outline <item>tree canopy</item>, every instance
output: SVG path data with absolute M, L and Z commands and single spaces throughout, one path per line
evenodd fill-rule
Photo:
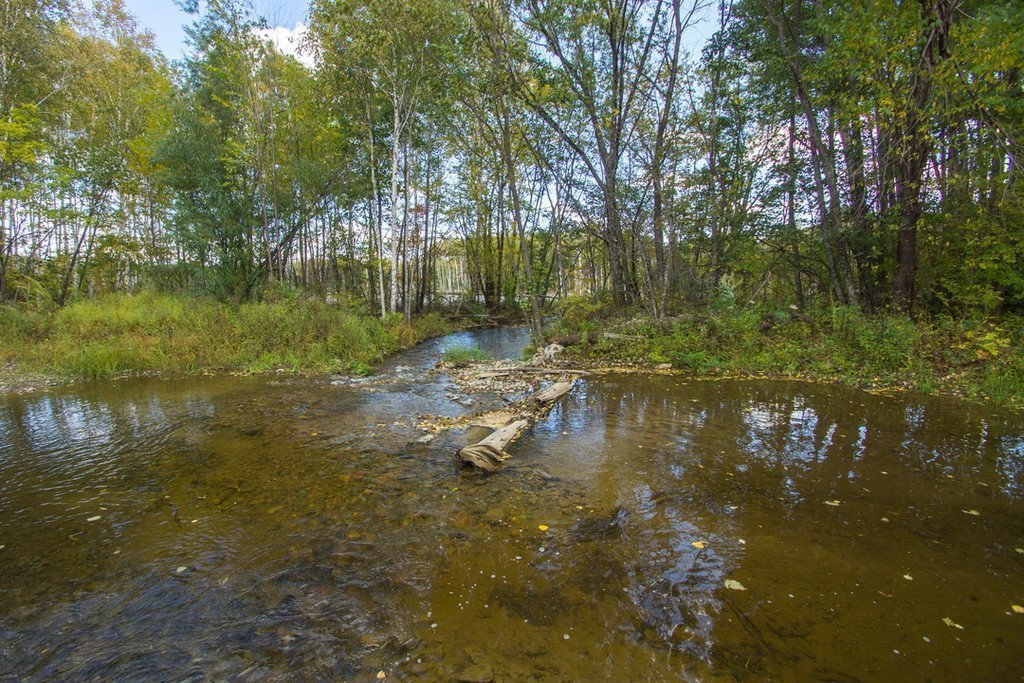
M 0 0 L 0 300 L 47 307 L 105 291 L 153 288 L 249 300 L 286 287 L 362 304 L 385 316 L 470 298 L 492 309 L 524 306 L 538 326 L 546 304 L 569 295 L 601 296 L 660 318 L 688 306 L 738 300 L 801 308 L 814 302 L 915 314 L 1019 312 L 1024 305 L 1024 208 L 1019 157 L 1024 125 L 1024 15 L 1013 0 L 814 0 L 409 0 L 313 0 L 301 61 L 265 38 L 266 23 L 242 0 L 184 3 L 193 16 L 186 59 L 170 63 L 119 0 L 74 4 L 54 0 Z

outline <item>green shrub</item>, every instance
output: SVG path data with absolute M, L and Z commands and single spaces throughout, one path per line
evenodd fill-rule
M 490 355 L 478 347 L 474 346 L 468 347 L 459 346 L 448 349 L 443 353 L 443 360 L 447 363 L 459 367 L 464 367 L 472 363 L 483 362 L 493 359 Z
M 992 399 L 1002 404 L 1024 406 L 1024 321 L 1018 318 L 967 320 L 939 318 L 929 321 L 884 314 L 871 315 L 850 307 L 811 308 L 797 315 L 788 309 L 779 310 L 729 306 L 685 312 L 669 322 L 639 319 L 631 311 L 599 322 L 599 326 L 638 336 L 638 340 L 598 339 L 595 343 L 570 346 L 566 355 L 624 362 L 670 363 L 675 367 L 697 373 L 773 373 L 791 376 L 807 376 L 871 386 L 903 386 L 927 392 L 948 391 Z M 599 328 L 592 320 L 572 325 L 562 322 L 560 334 L 585 336 L 580 331 Z M 582 302 L 568 304 L 576 314 L 587 310 Z
M 37 334 L 41 325 L 45 319 L 41 314 L 25 311 L 21 309 L 9 306 L 0 306 L 0 347 L 11 345 L 29 343 Z
M 49 316 L 0 307 L 0 360 L 17 360 L 37 370 L 73 377 L 103 377 L 145 370 L 192 372 L 214 370 L 265 372 L 274 370 L 364 373 L 387 354 L 449 330 L 445 318 L 435 313 L 407 322 L 399 315 L 385 321 L 356 313 L 352 308 L 309 299 L 291 298 L 289 289 L 275 290 L 277 301 L 233 305 L 206 298 L 190 298 L 157 293 L 109 296 L 75 302 Z
M 591 297 L 579 296 L 571 296 L 563 299 L 556 304 L 555 309 L 560 323 L 568 329 L 588 331 L 597 328 L 601 320 L 607 318 L 613 311 L 610 300 L 606 299 L 595 300 Z
M 691 371 L 702 374 L 706 374 L 720 370 L 722 366 L 722 362 L 716 357 L 705 352 L 698 352 L 688 353 L 675 353 L 670 356 L 670 361 L 674 367 Z

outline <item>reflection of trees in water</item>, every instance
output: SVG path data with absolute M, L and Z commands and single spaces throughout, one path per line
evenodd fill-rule
M 744 524 L 788 522 L 803 532 L 808 543 L 857 544 L 867 521 L 875 523 L 890 509 L 908 510 L 902 531 L 933 545 L 942 534 L 958 536 L 960 519 L 936 520 L 959 512 L 935 483 L 951 471 L 958 476 L 1013 482 L 1020 476 L 1020 441 L 996 440 L 993 433 L 1012 429 L 1011 423 L 987 410 L 938 399 L 874 396 L 842 387 L 772 382 L 690 382 L 680 388 L 672 380 L 629 376 L 588 381 L 551 414 L 538 439 L 545 449 L 571 455 L 596 499 L 616 502 L 628 511 L 622 537 L 611 546 L 633 581 L 628 596 L 640 632 L 675 647 L 680 626 L 689 629 L 680 647 L 691 654 L 707 658 L 714 649 L 714 626 L 723 605 L 722 582 L 741 562 L 744 548 L 735 539 Z M 713 530 L 707 548 L 698 551 L 690 544 L 707 536 Z M 842 499 L 837 518 L 822 503 Z M 735 614 L 748 630 L 757 626 Z
M 1011 419 L 983 408 L 939 400 L 875 397 L 839 387 L 769 382 L 686 382 L 656 377 L 630 376 L 588 379 L 519 444 L 510 469 L 494 477 L 458 474 L 444 452 L 395 448 L 400 435 L 376 426 L 413 404 L 396 396 L 404 382 L 376 392 L 287 384 L 131 385 L 9 399 L 0 410 L 0 516 L 31 509 L 15 533 L 34 533 L 37 544 L 68 547 L 48 556 L 52 566 L 17 564 L 20 575 L 45 575 L 49 594 L 19 592 L 21 604 L 37 611 L 19 643 L 36 643 L 86 609 L 68 636 L 86 643 L 89 628 L 108 639 L 99 671 L 129 674 L 139 647 L 150 651 L 149 664 L 178 670 L 192 662 L 217 662 L 216 675 L 265 675 L 294 670 L 339 678 L 419 652 L 425 628 L 422 617 L 450 590 L 459 590 L 463 569 L 480 567 L 525 538 L 511 531 L 556 519 L 579 519 L 543 538 L 548 551 L 522 582 L 493 591 L 491 607 L 535 625 L 537 639 L 561 638 L 562 613 L 581 614 L 634 649 L 670 650 L 711 663 L 769 664 L 789 648 L 770 629 L 793 627 L 781 616 L 740 614 L 741 596 L 721 589 L 724 578 L 764 577 L 788 560 L 747 554 L 738 537 L 763 523 L 763 538 L 862 554 L 875 541 L 861 533 L 894 505 L 906 514 L 898 534 L 878 539 L 878 548 L 896 540 L 922 555 L 964 536 L 959 499 L 993 481 L 992 497 L 1019 499 L 1024 441 Z M 117 528 L 117 544 L 133 555 L 133 565 L 116 562 L 99 523 L 92 543 L 67 543 L 70 522 L 38 526 L 44 516 L 67 516 L 77 493 L 108 487 L 134 518 Z M 997 508 L 984 516 L 987 533 L 1015 533 Z M 573 466 L 579 477 L 555 478 L 552 458 Z M 536 671 L 562 671 L 553 648 Z M 203 571 L 173 574 L 178 561 L 191 567 L 198 556 Z M 529 519 L 514 526 L 502 520 L 513 513 Z M 103 512 L 106 525 L 125 511 Z M 311 431 L 330 432 L 327 439 L 310 439 Z M 748 648 L 741 634 L 760 634 Z M 837 511 L 820 503 L 841 498 Z

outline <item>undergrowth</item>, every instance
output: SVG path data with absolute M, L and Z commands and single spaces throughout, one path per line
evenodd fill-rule
M 492 360 L 492 356 L 476 346 L 458 346 L 446 350 L 442 355 L 444 362 L 459 367 L 463 367 L 476 362 L 482 362 Z
M 0 306 L 0 358 L 33 370 L 70 378 L 102 378 L 119 374 L 151 371 L 192 373 L 206 371 L 268 372 L 273 370 L 364 373 L 387 354 L 450 330 L 446 320 L 438 314 L 423 315 L 407 323 L 401 315 L 381 319 L 336 305 L 304 299 L 273 303 L 228 304 L 209 299 L 176 297 L 161 293 L 110 296 L 76 302 L 48 316 Z
M 987 398 L 1005 405 L 1024 407 L 1024 320 L 1016 318 L 964 320 L 947 317 L 915 321 L 896 315 L 869 315 L 848 306 L 801 311 L 735 307 L 690 312 L 659 321 L 642 315 L 618 316 L 605 305 L 588 300 L 570 299 L 562 303 L 551 336 L 572 342 L 567 352 L 572 357 L 603 361 L 643 364 L 667 364 L 700 375 L 766 375 L 830 380 L 870 387 L 903 387 L 925 392 L 953 393 L 973 398 Z M 612 330 L 618 338 L 603 335 Z

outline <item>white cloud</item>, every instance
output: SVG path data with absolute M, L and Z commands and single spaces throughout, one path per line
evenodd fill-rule
M 315 67 L 315 60 L 308 50 L 302 49 L 308 29 L 302 21 L 296 23 L 294 30 L 281 26 L 265 29 L 258 29 L 254 32 L 262 38 L 272 43 L 281 53 L 295 57 L 300 62 L 310 68 Z

